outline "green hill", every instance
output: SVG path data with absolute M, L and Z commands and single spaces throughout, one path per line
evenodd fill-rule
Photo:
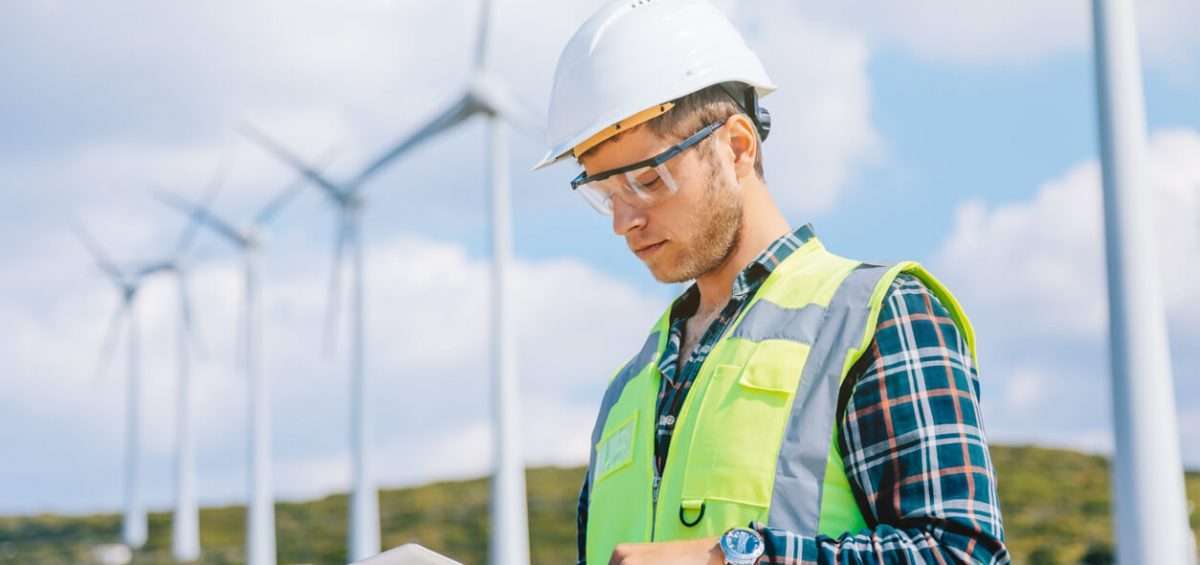
M 1102 457 L 1046 448 L 993 446 L 993 457 L 999 477 L 999 490 L 1010 547 L 1016 563 L 1111 563 L 1112 545 L 1108 462 Z M 385 548 L 415 541 L 469 564 L 486 562 L 488 484 L 484 478 L 381 491 L 383 542 Z M 78 517 L 46 515 L 0 518 L 0 564 L 88 563 L 90 546 L 119 539 L 119 515 L 106 514 Z M 584 469 L 538 468 L 527 471 L 532 558 L 535 563 L 558 564 L 574 562 L 575 499 Z M 338 495 L 311 501 L 277 504 L 279 563 L 344 563 L 346 496 Z M 205 552 L 202 564 L 240 563 L 243 538 L 243 508 L 231 506 L 201 510 L 201 541 Z M 151 513 L 148 545 L 135 557 L 135 564 L 170 563 L 170 513 Z M 1200 472 L 1186 475 L 1192 530 L 1200 530 Z

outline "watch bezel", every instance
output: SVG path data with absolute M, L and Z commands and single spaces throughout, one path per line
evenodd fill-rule
M 754 565 L 763 554 L 765 550 L 765 541 L 760 533 L 750 528 L 731 528 L 724 533 L 721 537 L 719 543 L 724 559 L 726 565 Z M 731 535 L 735 532 L 744 532 L 758 540 L 758 544 L 756 548 L 749 553 L 741 553 L 727 543 L 727 540 L 731 540 Z

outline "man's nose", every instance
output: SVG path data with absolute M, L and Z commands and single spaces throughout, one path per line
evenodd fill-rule
M 631 231 L 645 225 L 645 215 L 643 210 L 631 206 L 618 197 L 612 198 L 612 225 L 613 231 L 616 235 L 624 237 Z

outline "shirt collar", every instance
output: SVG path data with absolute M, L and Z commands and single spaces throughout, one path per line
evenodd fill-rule
M 748 265 L 739 273 L 733 282 L 731 293 L 731 300 L 740 300 L 753 293 L 778 265 L 788 258 L 794 251 L 816 236 L 811 222 L 779 237 L 770 244 Z M 671 320 L 676 320 L 681 317 L 693 315 L 699 303 L 699 290 L 694 281 L 672 306 Z

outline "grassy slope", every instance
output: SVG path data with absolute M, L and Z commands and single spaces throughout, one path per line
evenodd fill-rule
M 1044 448 L 995 446 L 993 452 L 1010 548 L 1017 563 L 1051 563 L 1102 562 L 1112 551 L 1107 461 L 1100 457 Z M 387 548 L 414 540 L 469 564 L 486 562 L 488 484 L 482 479 L 435 484 L 381 492 L 383 543 Z M 89 546 L 119 538 L 119 515 L 109 514 L 81 517 L 41 516 L 0 518 L 0 563 L 87 563 Z M 574 528 L 575 498 L 583 469 L 539 468 L 527 472 L 533 562 L 538 563 L 572 563 L 574 559 Z M 279 563 L 344 563 L 346 497 L 341 495 L 300 503 L 277 504 Z M 243 538 L 243 510 L 239 507 L 207 508 L 201 511 L 203 563 L 239 563 Z M 170 563 L 170 513 L 150 514 L 150 539 L 145 549 L 137 555 L 136 563 Z M 1188 497 L 1194 510 L 1200 508 L 1200 473 L 1187 474 Z M 1200 509 L 1191 516 L 1192 530 L 1200 530 Z

